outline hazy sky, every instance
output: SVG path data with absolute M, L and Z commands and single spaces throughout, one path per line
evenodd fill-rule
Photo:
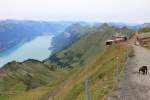
M 85 21 L 89 21 L 114 22 L 120 22 L 118 21 L 134 23 L 150 22 L 150 0 L 0 0 L 0 19 L 18 19 L 43 20 L 70 20 L 81 21 L 81 20 Z

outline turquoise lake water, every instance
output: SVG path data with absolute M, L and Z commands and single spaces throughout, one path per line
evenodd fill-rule
M 5 51 L 1 53 L 0 54 L 0 67 L 1 67 L 7 63 L 12 61 L 16 61 L 21 62 L 28 59 L 34 59 L 42 61 L 43 60 L 49 57 L 51 53 L 51 50 L 49 50 L 49 47 L 51 47 L 51 42 L 52 36 L 46 35 L 44 36 L 40 36 L 30 41 L 23 44 L 20 44 Z

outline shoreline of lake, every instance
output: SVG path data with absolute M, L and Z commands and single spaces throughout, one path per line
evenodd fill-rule
M 29 41 L 22 44 L 20 44 L 7 50 L 4 52 L 0 53 L 1 57 L 0 55 L 0 67 L 2 67 L 9 62 L 14 61 L 20 62 L 30 59 L 35 59 L 41 61 L 48 58 L 50 56 L 51 52 L 52 51 L 48 49 L 51 47 L 52 39 L 53 36 L 51 35 L 42 35 L 44 36 L 39 36 Z

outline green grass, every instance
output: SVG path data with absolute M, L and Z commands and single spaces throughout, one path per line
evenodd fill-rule
M 150 32 L 150 28 L 143 28 L 139 29 L 139 32 L 141 33 Z
M 0 98 L 4 98 L 14 100 L 23 100 L 23 98 L 21 99 L 17 99 L 17 97 L 22 98 L 20 97 L 24 97 L 24 96 L 29 98 L 32 97 L 31 95 L 33 95 L 34 98 L 37 97 L 39 98 L 40 97 L 50 90 L 51 88 L 51 87 L 46 85 L 50 84 L 48 85 L 52 84 L 52 85 L 56 84 L 58 80 L 60 81 L 64 80 L 64 76 L 68 74 L 68 72 L 63 70 L 61 70 L 53 71 L 48 68 L 48 66 L 46 66 L 41 62 L 29 60 L 30 61 L 23 62 L 23 64 L 16 63 L 16 62 L 11 63 L 8 65 L 6 65 L 5 70 L 4 68 L 5 72 L 4 75 L 0 76 L 0 94 L 1 92 Z M 27 76 L 30 75 L 32 76 Z M 30 100 L 32 100 L 31 98 Z M 14 64 L 15 63 L 15 66 Z M 37 96 L 38 95 L 40 96 Z M 16 99 L 13 99 L 14 98 Z
M 134 57 L 135 56 L 135 52 L 133 48 L 134 47 L 129 47 L 128 50 L 128 56 L 130 57 Z
M 90 89 L 91 99 L 98 100 L 104 99 L 110 92 L 114 87 L 115 83 L 116 61 L 116 57 L 119 56 L 119 71 L 121 71 L 123 66 L 125 55 L 126 44 L 124 43 L 119 44 L 106 47 L 104 45 L 106 39 L 108 39 L 117 32 L 127 32 L 127 29 L 117 29 L 113 27 L 103 26 L 103 28 L 94 28 L 94 32 L 92 29 L 92 32 L 83 37 L 67 48 L 53 55 L 50 60 L 47 60 L 42 62 L 33 60 L 29 60 L 21 63 L 13 62 L 9 63 L 4 67 L 5 73 L 0 76 L 0 90 L 1 94 L 0 98 L 4 98 L 8 100 L 36 100 L 41 99 L 39 100 L 47 99 L 49 94 L 53 91 L 57 89 L 60 85 L 64 83 L 63 88 L 59 90 L 55 93 L 54 100 L 85 100 L 84 85 L 85 80 L 88 78 L 90 79 Z M 15 94 L 8 94 L 12 92 Z
M 146 42 L 143 46 L 146 48 L 150 49 L 150 42 Z
M 90 89 L 91 99 L 94 100 L 101 100 L 105 98 L 113 89 L 115 85 L 116 65 L 116 53 L 119 57 L 119 71 L 121 71 L 123 67 L 124 60 L 125 56 L 124 58 L 126 48 L 125 44 L 119 44 L 121 45 L 113 46 L 111 47 L 106 49 L 103 54 L 99 53 L 95 59 L 92 60 L 86 65 L 84 67 L 80 72 L 76 73 L 76 75 L 77 77 L 72 76 L 74 77 L 70 78 L 68 83 L 64 86 L 65 88 L 65 89 L 61 91 L 55 96 L 54 100 L 60 100 L 60 98 L 63 100 L 85 100 L 85 92 L 84 94 L 85 88 L 84 83 L 87 78 L 91 79 L 90 80 Z

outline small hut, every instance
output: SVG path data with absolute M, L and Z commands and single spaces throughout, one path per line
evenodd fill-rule
M 112 40 L 107 40 L 105 43 L 105 45 L 110 46 L 108 45 L 112 45 L 114 41 Z
M 113 36 L 112 39 L 106 41 L 105 44 L 106 45 L 108 46 L 114 44 L 112 43 L 117 43 L 127 41 L 127 37 L 125 36 Z
M 111 38 L 115 41 L 113 42 L 120 42 L 127 41 L 127 37 L 125 36 L 114 36 Z

